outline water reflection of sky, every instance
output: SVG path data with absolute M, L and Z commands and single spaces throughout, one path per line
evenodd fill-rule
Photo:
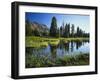
M 78 48 L 77 50 L 76 48 L 76 44 L 74 42 L 73 46 L 73 50 L 71 47 L 71 45 L 69 45 L 69 50 L 62 49 L 64 50 L 60 49 L 57 49 L 57 56 L 58 56 L 62 57 L 60 56 L 71 55 L 80 54 L 89 53 L 89 43 L 86 43 Z
M 80 52 L 85 53 L 89 53 L 89 49 L 90 51 L 89 47 L 89 43 L 87 43 L 83 45 L 77 50 L 75 48 L 74 52 Z
M 39 54 L 37 55 L 42 56 L 50 57 L 54 55 L 56 56 L 54 57 L 62 57 L 68 55 L 73 55 L 80 54 L 89 53 L 90 48 L 89 47 L 89 42 L 84 42 L 78 45 L 80 46 L 77 46 L 77 43 L 73 42 L 75 43 L 71 43 L 71 41 L 69 44 L 61 47 L 59 46 L 55 48 L 54 48 L 49 45 L 47 46 L 49 47 L 38 49 L 33 49 L 33 54 L 37 54 L 35 55 Z

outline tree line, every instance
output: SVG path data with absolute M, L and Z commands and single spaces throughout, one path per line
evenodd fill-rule
M 67 22 L 64 26 L 64 21 L 61 27 L 59 29 L 57 25 L 57 21 L 56 17 L 53 17 L 51 23 L 50 32 L 50 36 L 53 37 L 63 37 L 67 38 L 72 37 L 89 37 L 89 33 L 84 33 L 86 32 L 81 29 L 82 28 L 77 27 L 77 29 L 75 32 L 75 25 L 73 24 L 68 23 L 67 25 Z
M 25 28 L 26 32 L 26 36 L 42 36 L 55 37 L 63 37 L 67 38 L 72 37 L 89 37 L 89 33 L 85 33 L 85 31 L 84 31 L 79 27 L 78 26 L 75 32 L 75 25 L 74 24 L 66 23 L 64 26 L 64 22 L 63 22 L 61 27 L 58 27 L 57 25 L 57 21 L 56 17 L 52 17 L 51 24 L 50 28 L 48 32 L 46 31 L 41 32 L 41 31 L 36 29 L 34 30 L 31 29 L 31 25 L 29 21 L 26 21 L 26 30 Z

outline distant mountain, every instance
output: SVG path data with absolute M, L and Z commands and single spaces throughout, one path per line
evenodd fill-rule
M 45 24 L 41 24 L 37 22 L 34 22 L 26 21 L 26 29 L 27 27 L 26 31 L 27 35 L 30 31 L 33 31 L 37 30 L 41 35 L 45 33 L 47 33 L 45 34 L 49 33 L 49 29 Z M 29 31 L 27 31 L 28 29 Z M 30 35 L 30 34 L 29 33 L 29 35 Z
M 44 24 L 41 24 L 36 22 L 32 22 L 31 25 L 31 27 L 34 31 L 36 29 L 40 31 L 41 32 L 45 32 L 43 31 L 48 32 L 49 31 L 48 27 Z

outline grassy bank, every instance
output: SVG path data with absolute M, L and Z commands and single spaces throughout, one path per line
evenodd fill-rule
M 86 41 L 90 39 L 88 38 L 51 38 L 39 37 L 31 36 L 27 36 L 25 39 L 25 43 L 26 47 L 44 47 L 48 46 L 48 44 L 52 45 L 53 46 L 58 45 L 60 41 L 64 41 L 62 42 L 66 43 L 70 41 L 81 41 L 85 40 L 83 41 L 87 40 Z
M 47 57 L 41 57 L 35 56 L 31 54 L 26 54 L 26 63 L 25 61 L 26 65 L 26 68 L 30 68 L 41 67 L 51 67 L 56 66 L 54 67 L 59 66 L 71 66 L 84 65 L 89 65 L 89 54 L 82 54 L 71 56 L 65 56 L 61 58 L 55 58 L 55 60 L 48 59 Z

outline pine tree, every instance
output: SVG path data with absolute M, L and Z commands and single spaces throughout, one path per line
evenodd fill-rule
M 25 28 L 25 32 L 26 36 L 32 36 L 33 34 L 33 32 L 31 28 L 31 23 L 27 20 L 26 19 Z
M 63 35 L 63 29 L 61 25 L 60 30 L 60 37 L 64 36 Z
M 74 37 L 74 24 L 72 24 L 71 31 L 71 36 Z
M 68 38 L 70 35 L 70 22 L 68 25 Z
M 79 33 L 80 31 L 79 27 L 77 27 L 77 37 L 79 37 Z
M 56 17 L 53 17 L 51 22 L 50 33 L 51 38 L 52 37 L 56 37 L 57 35 L 57 22 Z
M 68 34 L 69 32 L 67 23 L 66 22 L 65 28 L 64 37 L 68 37 Z

